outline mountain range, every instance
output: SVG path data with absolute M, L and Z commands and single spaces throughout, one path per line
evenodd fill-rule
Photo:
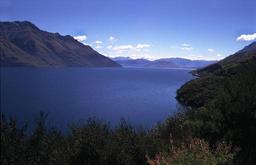
M 120 67 L 119 64 L 104 56 L 100 54 L 89 46 L 83 44 L 79 42 L 69 35 L 63 36 L 58 33 L 52 33 L 41 30 L 33 24 L 27 21 L 17 21 L 13 22 L 0 22 L 0 44 L 1 66 L 5 67 L 20 66 L 31 66 L 38 67 L 55 66 L 78 67 Z
M 183 58 L 164 58 L 152 61 L 145 59 L 134 59 L 127 57 L 116 57 L 111 59 L 114 61 L 115 61 L 124 67 L 134 67 L 153 68 L 190 68 L 192 69 L 197 68 L 201 68 L 206 66 L 218 62 L 216 61 L 197 60 L 191 60 Z

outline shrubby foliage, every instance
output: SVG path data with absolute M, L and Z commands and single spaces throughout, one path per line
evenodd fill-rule
M 1 164 L 5 165 L 14 164 L 24 165 L 35 164 L 71 164 L 69 165 L 89 164 L 146 164 L 145 154 L 153 155 L 159 151 L 161 145 L 157 137 L 154 137 L 150 131 L 140 130 L 135 130 L 130 124 L 123 120 L 122 120 L 117 128 L 112 128 L 107 124 L 95 119 L 90 119 L 84 124 L 73 124 L 70 128 L 69 133 L 63 134 L 57 129 L 47 127 L 46 122 L 46 115 L 41 114 L 39 119 L 36 122 L 36 126 L 32 133 L 27 133 L 26 127 L 21 128 L 17 126 L 15 118 L 6 119 L 2 114 L 1 125 Z
M 215 150 L 212 151 L 207 142 L 202 141 L 203 146 L 201 146 L 201 140 L 195 138 L 192 142 L 183 128 L 183 114 L 178 114 L 169 118 L 166 123 L 160 124 L 153 129 L 148 131 L 140 129 L 136 129 L 122 119 L 120 123 L 116 128 L 112 128 L 107 124 L 95 119 L 90 119 L 84 124 L 71 124 L 69 133 L 65 134 L 61 133 L 57 128 L 48 128 L 46 122 L 46 115 L 41 114 L 39 119 L 36 120 L 36 126 L 32 133 L 27 133 L 26 126 L 22 127 L 18 127 L 14 118 L 6 119 L 2 114 L 1 125 L 1 164 L 6 165 L 12 164 L 27 165 L 47 164 L 76 165 L 85 164 L 94 165 L 116 164 L 120 165 L 141 164 L 146 164 L 157 155 L 162 154 L 161 159 L 173 162 L 185 162 L 196 157 L 198 162 L 203 161 L 209 162 L 213 160 L 216 161 L 232 161 L 232 156 L 230 149 L 215 154 Z M 206 147 L 207 153 L 199 148 Z M 191 148 L 190 142 L 194 143 Z M 199 141 L 200 145 L 196 143 Z
M 232 148 L 236 153 L 235 158 L 235 164 L 256 164 L 256 119 L 256 59 L 251 60 L 229 68 L 220 70 L 213 75 L 208 75 L 199 80 L 199 84 L 193 81 L 184 87 L 179 92 L 179 94 L 183 93 L 178 97 L 183 97 L 183 94 L 188 98 L 187 92 L 191 98 L 188 101 L 187 104 L 192 105 L 192 109 L 186 112 L 184 123 L 191 131 L 193 137 L 197 137 L 206 140 L 212 146 L 216 145 L 216 143 L 223 140 L 233 145 Z M 198 105 L 196 100 L 201 100 L 202 104 Z M 190 85 L 193 84 L 197 84 L 196 86 Z M 206 84 L 210 82 L 210 86 Z M 209 81 L 204 81 L 205 78 Z M 208 98 L 208 94 L 211 93 Z M 215 80 L 219 79 L 219 81 Z

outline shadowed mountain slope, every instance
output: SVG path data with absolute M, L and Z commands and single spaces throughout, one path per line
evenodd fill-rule
M 1 66 L 34 66 L 38 67 L 47 66 L 54 66 L 95 67 L 119 67 L 120 65 L 108 58 L 100 54 L 94 50 L 89 46 L 83 44 L 77 41 L 71 36 L 63 36 L 57 33 L 51 33 L 41 30 L 31 23 L 26 21 L 22 22 L 14 21 L 16 22 L 0 22 L 0 44 Z
M 192 129 L 195 135 L 201 138 L 207 139 L 210 143 L 214 144 L 218 141 L 224 140 L 232 144 L 233 148 L 237 148 L 237 151 L 234 164 L 246 164 L 250 165 L 256 163 L 255 154 L 256 156 L 256 90 L 256 42 L 253 43 L 234 54 L 217 63 L 195 71 L 195 72 L 199 77 L 186 83 L 177 92 L 177 98 L 180 102 L 188 107 L 186 124 Z

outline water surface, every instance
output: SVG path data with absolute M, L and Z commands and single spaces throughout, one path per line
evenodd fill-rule
M 177 89 L 188 80 L 193 79 L 188 70 L 163 69 L 123 68 L 30 68 L 1 68 L 1 110 L 7 114 L 15 115 L 19 120 L 31 122 L 38 115 L 40 111 L 48 113 L 50 123 L 63 128 L 68 123 L 73 122 L 82 121 L 90 117 L 96 117 L 104 121 L 108 121 L 113 125 L 118 124 L 121 118 L 125 118 L 135 125 L 141 125 L 145 127 L 151 127 L 159 121 L 163 121 L 168 116 L 177 110 L 177 102 L 175 98 Z

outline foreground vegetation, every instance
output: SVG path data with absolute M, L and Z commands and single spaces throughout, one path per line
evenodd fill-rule
M 50 164 L 75 165 L 84 164 L 144 164 L 187 164 L 186 162 L 193 164 L 218 164 L 222 163 L 231 164 L 233 157 L 230 146 L 224 143 L 220 143 L 212 149 L 206 141 L 190 137 L 184 137 L 184 132 L 180 131 L 181 123 L 179 114 L 175 117 L 169 118 L 167 123 L 163 124 L 159 124 L 156 128 L 148 131 L 142 130 L 137 130 L 124 120 L 120 122 L 119 126 L 115 128 L 111 128 L 106 124 L 94 119 L 89 119 L 86 123 L 78 125 L 71 125 L 68 133 L 63 134 L 57 128 L 48 128 L 46 124 L 46 115 L 41 114 L 39 119 L 36 120 L 36 127 L 30 134 L 26 130 L 27 126 L 19 128 L 15 119 L 10 118 L 6 119 L 2 114 L 1 125 L 1 165 L 17 164 L 21 165 Z M 169 129 L 175 136 L 169 137 Z M 173 126 L 168 124 L 174 124 Z

